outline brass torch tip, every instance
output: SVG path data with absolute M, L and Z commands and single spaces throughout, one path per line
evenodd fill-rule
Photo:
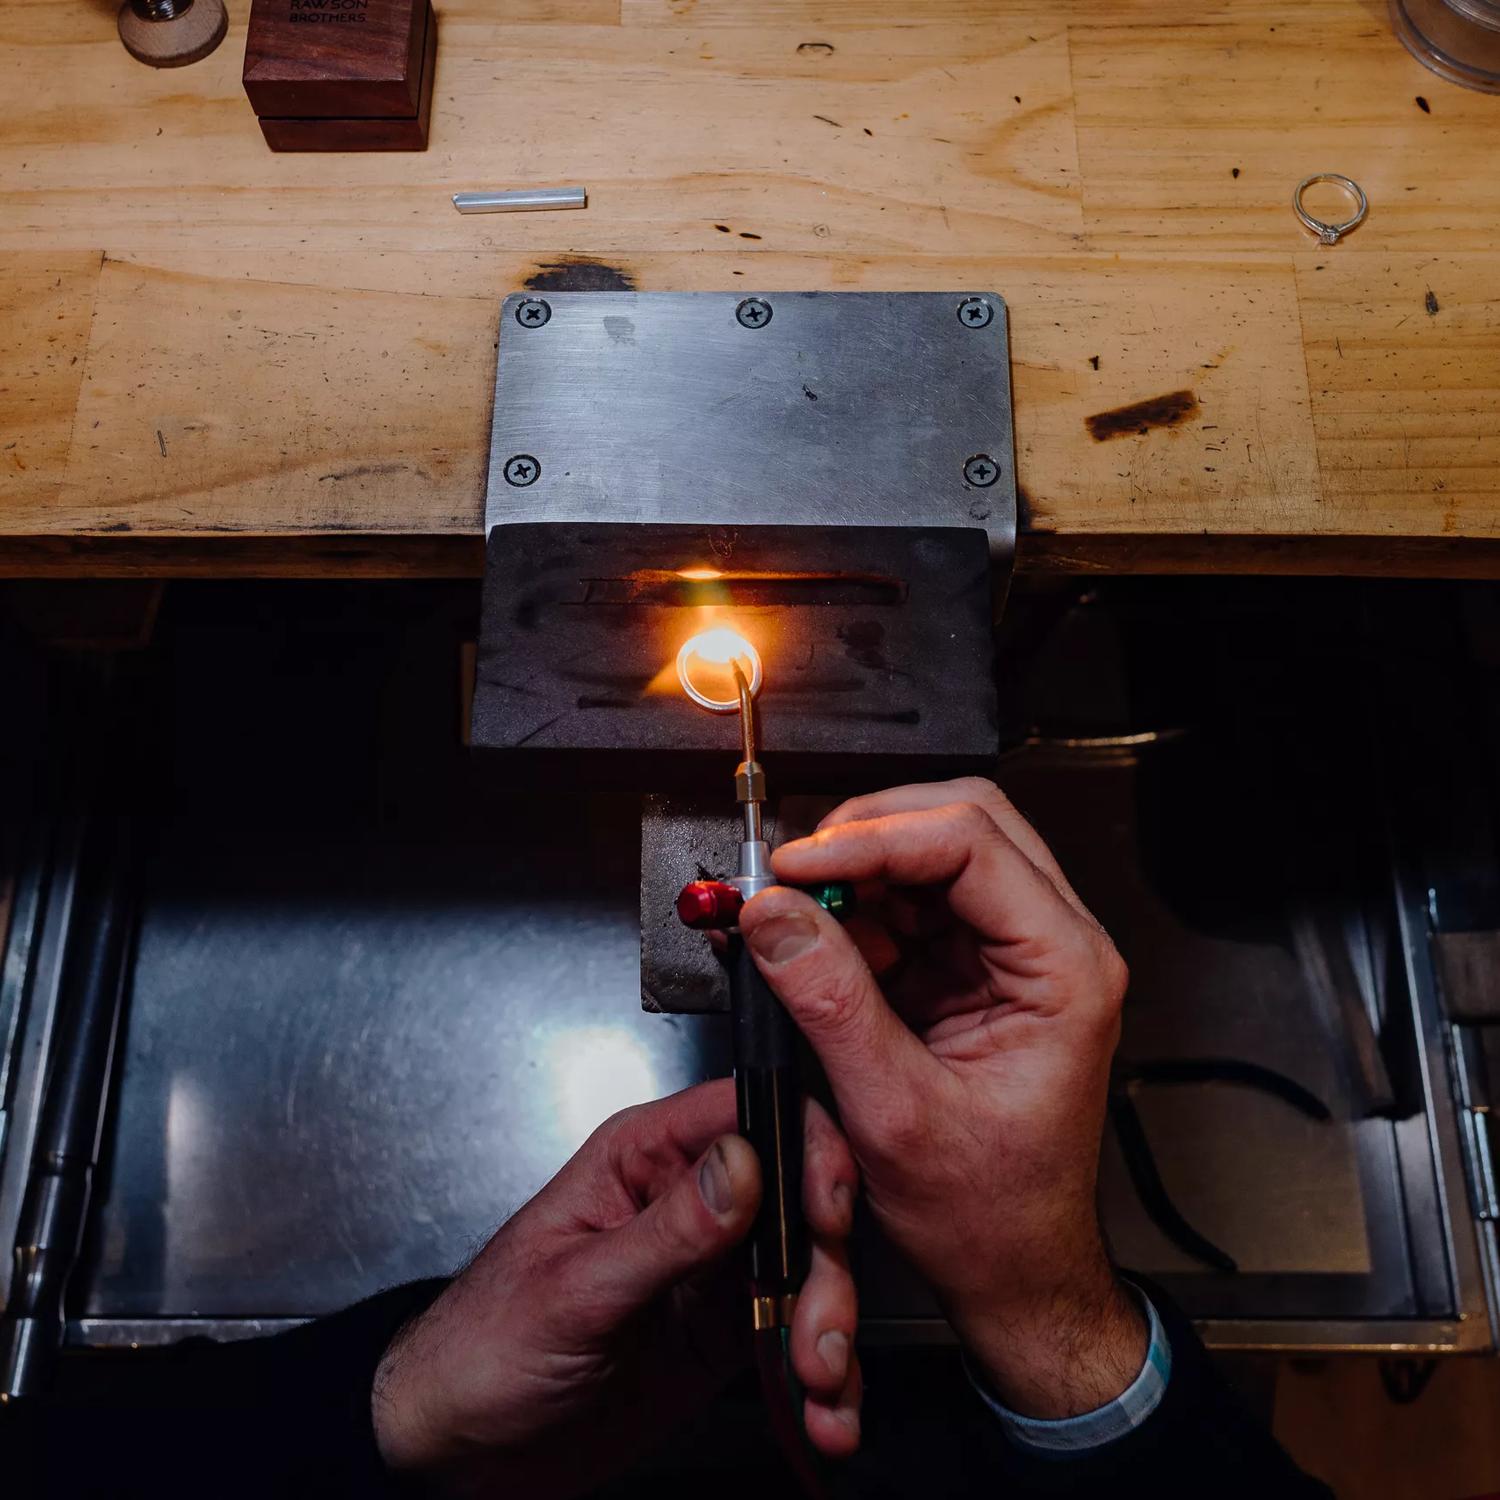
M 743 758 L 746 763 L 752 763 L 756 761 L 753 700 L 751 695 L 750 684 L 737 659 L 730 664 L 739 701 Z

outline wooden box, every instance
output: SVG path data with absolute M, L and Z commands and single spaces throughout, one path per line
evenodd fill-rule
M 421 150 L 426 148 L 435 66 L 437 24 L 430 0 L 253 0 L 248 29 L 243 77 L 245 91 L 258 116 L 267 143 L 276 151 Z

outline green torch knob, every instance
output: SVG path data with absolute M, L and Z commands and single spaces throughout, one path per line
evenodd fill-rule
M 853 913 L 856 903 L 855 889 L 851 882 L 832 881 L 802 888 L 807 894 L 837 920 L 844 921 Z

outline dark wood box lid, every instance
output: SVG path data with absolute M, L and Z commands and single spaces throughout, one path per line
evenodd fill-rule
M 254 0 L 249 21 L 243 77 L 246 94 L 258 115 L 309 118 L 410 117 L 419 113 L 423 49 L 431 8 L 429 0 Z

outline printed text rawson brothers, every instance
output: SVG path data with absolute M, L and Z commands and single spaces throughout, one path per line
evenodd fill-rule
M 289 21 L 296 23 L 365 23 L 369 0 L 290 0 Z

